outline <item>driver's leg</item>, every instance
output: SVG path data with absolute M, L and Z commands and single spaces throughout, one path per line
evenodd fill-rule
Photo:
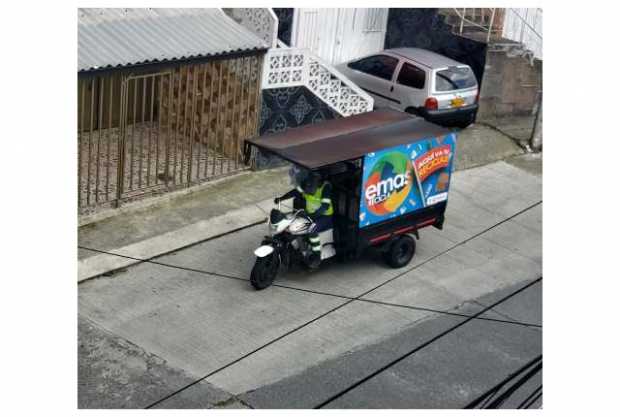
M 321 250 L 321 244 L 319 234 L 316 232 L 314 232 L 310 234 L 308 238 L 309 238 L 310 245 L 313 252 L 316 253 L 320 254 Z
M 333 228 L 332 217 L 333 216 L 329 216 L 321 215 L 323 216 L 319 216 L 315 219 L 314 220 L 316 225 L 315 232 L 318 233 L 322 232 L 329 229 Z
M 320 261 L 321 247 L 321 243 L 319 233 L 332 227 L 331 216 L 319 216 L 314 219 L 315 225 L 314 232 L 308 235 L 310 245 L 313 253 Z

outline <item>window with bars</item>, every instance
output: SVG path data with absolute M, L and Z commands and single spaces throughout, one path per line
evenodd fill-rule
M 388 9 L 382 8 L 367 8 L 364 21 L 364 32 L 381 32 L 386 30 L 387 13 Z

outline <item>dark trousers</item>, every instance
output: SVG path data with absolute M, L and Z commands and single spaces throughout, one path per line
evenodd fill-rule
M 333 227 L 333 223 L 332 218 L 334 216 L 328 216 L 322 215 L 315 218 L 313 218 L 313 219 L 316 225 L 314 232 L 318 233 L 329 229 Z

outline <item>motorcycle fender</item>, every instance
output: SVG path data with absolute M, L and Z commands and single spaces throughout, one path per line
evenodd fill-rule
M 263 245 L 256 249 L 254 252 L 255 255 L 260 258 L 265 257 L 271 254 L 274 250 L 273 246 L 269 245 Z

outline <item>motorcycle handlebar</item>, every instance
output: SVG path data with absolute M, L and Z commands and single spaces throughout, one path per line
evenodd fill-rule
M 310 220 L 312 220 L 312 219 L 307 212 L 303 209 L 301 209 L 294 211 L 294 213 L 295 216 L 301 215 Z M 278 200 L 277 207 L 278 211 L 282 212 L 281 207 L 282 209 L 282 205 L 280 200 Z

